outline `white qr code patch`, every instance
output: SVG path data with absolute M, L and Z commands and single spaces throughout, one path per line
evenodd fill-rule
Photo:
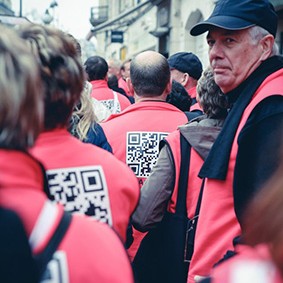
M 101 166 L 86 166 L 88 167 L 61 168 L 59 169 L 47 170 L 47 175 L 49 187 L 49 190 L 52 200 L 62 204 L 65 208 L 66 211 L 81 213 L 91 216 L 102 222 L 112 225 L 112 219 L 108 189 L 103 170 Z
M 108 99 L 110 100 L 100 100 L 101 103 L 108 108 L 111 112 L 112 114 L 113 112 L 113 110 L 115 113 L 120 113 L 121 111 L 120 103 L 117 103 L 116 110 L 114 111 L 114 104 L 114 100 L 112 99 Z
M 127 135 L 126 160 L 127 165 L 132 169 L 137 177 L 142 178 L 147 178 L 149 175 L 152 169 L 155 164 L 158 157 L 159 149 L 159 142 L 168 135 L 168 133 L 158 132 L 128 132 Z

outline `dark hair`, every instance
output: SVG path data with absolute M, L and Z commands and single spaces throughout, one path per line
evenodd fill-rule
M 150 97 L 160 96 L 164 91 L 170 80 L 170 69 L 167 61 L 165 57 L 159 53 L 152 51 L 146 51 L 136 56 L 131 62 L 130 74 L 131 80 L 135 93 L 140 96 L 152 96 Z M 148 55 L 148 57 L 145 56 Z
M 130 58 L 129 58 L 124 61 L 122 63 L 120 67 L 120 70 L 125 70 L 125 66 L 127 63 L 131 63 L 132 59 Z
M 105 59 L 99 56 L 92 56 L 88 58 L 84 64 L 85 68 L 85 70 L 88 76 L 88 80 L 91 81 L 96 80 L 100 80 L 104 79 L 107 74 L 108 70 L 108 65 Z
M 73 41 L 70 36 L 57 29 L 35 24 L 24 26 L 22 26 L 19 31 L 19 35 L 28 42 L 33 53 L 35 55 L 40 67 L 42 80 L 45 88 L 45 119 L 44 123 L 45 129 L 49 130 L 59 127 L 66 127 L 69 123 L 69 119 L 72 113 L 73 108 L 77 101 L 79 100 L 85 78 L 83 69 Z
M 197 84 L 198 101 L 202 108 L 204 113 L 210 118 L 224 118 L 227 116 L 228 102 L 227 98 L 220 89 L 218 85 L 215 83 L 213 70 L 209 66 L 203 73 Z
M 186 90 L 181 83 L 178 82 L 174 80 L 172 82 L 172 88 L 170 93 L 167 97 L 166 101 L 171 104 L 175 106 L 182 111 L 190 111 L 191 104 L 192 100 L 188 94 Z
M 108 77 L 108 81 L 107 82 L 109 87 L 112 88 L 118 88 L 118 79 L 116 75 L 112 74 L 111 73 Z

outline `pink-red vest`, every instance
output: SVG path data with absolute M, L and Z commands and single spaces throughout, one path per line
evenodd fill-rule
M 71 223 L 64 237 L 48 265 L 48 275 L 51 282 L 74 283 L 93 283 L 97 282 L 132 283 L 134 282 L 130 263 L 121 241 L 114 231 L 107 225 L 96 221 L 89 217 L 82 215 L 73 215 Z M 63 206 L 50 202 L 43 191 L 43 174 L 37 162 L 29 156 L 21 152 L 6 150 L 0 150 L 0 205 L 15 211 L 20 217 L 25 227 L 33 253 L 37 254 L 43 250 L 56 229 L 63 212 Z
M 128 96 L 133 96 L 133 92 L 132 94 L 129 90 L 129 88 L 126 81 L 121 77 L 120 79 L 119 77 L 118 84 L 119 88 L 121 88 L 125 91 Z
M 233 246 L 232 242 L 235 237 L 241 234 L 240 226 L 236 217 L 234 209 L 233 186 L 233 179 L 235 163 L 238 150 L 237 139 L 248 118 L 255 107 L 259 103 L 268 96 L 277 95 L 283 95 L 283 70 L 279 70 L 265 79 L 254 95 L 251 101 L 243 113 L 232 147 L 226 180 L 224 181 L 208 179 L 205 184 L 197 230 L 196 235 L 194 252 L 190 266 L 188 282 L 194 283 L 194 275 L 206 276 L 209 275 L 212 267 L 215 263 L 223 257 L 227 250 L 233 250 Z
M 159 101 L 145 101 L 133 104 L 121 113 L 112 115 L 109 119 L 101 123 L 101 125 L 104 131 L 108 141 L 112 147 L 113 153 L 117 158 L 131 167 L 138 179 L 141 187 L 143 183 L 150 173 L 153 166 L 156 162 L 158 155 L 158 151 L 159 141 L 167 136 L 171 132 L 177 129 L 177 127 L 184 124 L 188 121 L 186 115 L 174 106 L 168 103 Z
M 191 146 L 191 153 L 189 169 L 188 178 L 187 205 L 188 218 L 193 218 L 194 216 L 202 180 L 198 176 L 199 171 L 203 163 L 203 160 L 195 150 Z M 180 131 L 175 131 L 169 135 L 166 139 L 170 146 L 173 155 L 175 167 L 175 181 L 174 190 L 171 198 L 168 205 L 168 211 L 175 212 L 177 196 L 178 192 L 178 183 L 180 175 L 181 154 L 180 145 Z
M 116 230 L 124 241 L 126 238 L 126 232 L 130 217 L 134 210 L 138 202 L 140 192 L 137 180 L 132 171 L 125 165 L 108 152 L 91 144 L 86 144 L 71 136 L 64 128 L 51 131 L 42 133 L 39 137 L 34 148 L 30 151 L 44 166 L 47 171 L 48 180 L 50 192 L 54 200 L 62 204 L 67 211 L 83 213 L 108 224 Z
M 133 104 L 120 114 L 112 115 L 106 122 L 100 123 L 116 157 L 131 167 L 138 178 L 140 187 L 141 187 L 148 176 L 157 159 L 159 150 L 159 143 L 161 139 L 165 138 L 168 134 L 187 122 L 187 118 L 185 114 L 174 106 L 166 102 L 154 101 L 146 101 Z M 134 242 L 128 251 L 130 258 L 133 259 L 141 241 L 145 234 L 133 229 Z
M 96 99 L 103 102 L 106 106 L 107 106 L 114 103 L 114 99 L 115 99 L 114 95 L 114 91 L 108 87 L 107 82 L 106 80 L 97 80 L 89 82 L 92 84 L 92 89 L 91 96 Z M 119 111 L 115 111 L 118 113 L 122 111 L 126 108 L 131 104 L 128 98 L 121 94 L 117 92 L 115 92 L 117 96 L 119 104 Z

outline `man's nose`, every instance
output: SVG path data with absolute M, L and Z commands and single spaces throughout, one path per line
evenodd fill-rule
M 218 58 L 222 58 L 223 56 L 223 47 L 219 42 L 215 42 L 213 45 L 213 46 L 210 47 L 209 52 L 209 56 L 210 62 L 214 59 Z

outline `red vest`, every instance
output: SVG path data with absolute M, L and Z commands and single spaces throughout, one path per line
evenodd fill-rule
M 109 105 L 109 107 L 114 104 L 114 91 L 109 88 L 107 84 L 107 81 L 103 80 L 96 80 L 90 82 L 92 85 L 92 89 L 91 96 L 96 99 L 103 102 L 108 108 Z M 128 98 L 121 94 L 117 92 L 115 92 L 117 95 L 118 100 L 119 104 L 118 106 L 120 110 L 115 112 L 118 113 L 122 111 L 126 108 L 131 104 Z
M 123 89 L 126 93 L 128 96 L 133 96 L 133 95 L 129 90 L 129 88 L 126 81 L 121 77 L 120 79 L 119 77 L 118 83 L 118 87 Z
M 187 118 L 185 114 L 174 106 L 166 102 L 154 101 L 146 101 L 133 104 L 121 113 L 111 116 L 107 121 L 100 123 L 112 148 L 113 153 L 117 158 L 131 167 L 138 178 L 141 187 L 143 183 L 150 173 L 152 168 L 156 162 L 158 155 L 158 151 L 159 141 L 167 136 L 171 132 L 177 129 L 177 127 L 186 123 L 187 122 Z
M 91 144 L 87 144 L 83 143 L 69 134 L 66 129 L 59 129 L 48 132 L 42 133 L 39 137 L 34 148 L 30 152 L 43 164 L 47 171 L 50 192 L 55 200 L 63 205 L 67 211 L 83 213 L 91 216 L 114 227 L 114 228 L 125 241 L 127 227 L 130 217 L 134 210 L 138 202 L 140 192 L 138 186 L 136 178 L 132 171 L 108 152 Z
M 211 269 L 214 264 L 223 257 L 227 250 L 233 250 L 232 240 L 237 236 L 241 234 L 240 226 L 236 217 L 234 209 L 233 186 L 233 180 L 235 163 L 238 150 L 237 141 L 239 134 L 245 125 L 248 118 L 255 107 L 264 99 L 269 96 L 276 95 L 283 95 L 283 71 L 282 69 L 267 77 L 258 89 L 243 114 L 232 146 L 226 180 L 224 181 L 208 179 L 205 185 L 203 195 L 202 202 L 196 235 L 194 252 L 190 266 L 188 282 L 193 283 L 195 275 L 205 276 L 210 274 Z
M 53 257 L 47 266 L 50 278 L 50 282 L 75 283 L 113 282 L 118 283 L 133 283 L 134 281 L 130 264 L 122 243 L 117 236 L 115 232 L 106 225 L 93 220 L 83 215 L 73 215 L 72 221 L 65 235 Z M 0 184 L 1 188 L 0 193 L 0 205 L 15 211 L 20 217 L 26 229 L 34 255 L 38 253 L 45 247 L 56 228 L 63 212 L 62 206 L 49 202 L 43 190 L 42 172 L 38 164 L 29 156 L 20 152 L 8 150 L 0 150 L 0 169 L 1 173 Z
M 203 163 L 203 159 L 199 155 L 192 147 L 191 149 L 191 153 L 189 169 L 188 178 L 187 208 L 188 216 L 190 218 L 194 217 L 197 202 L 201 185 L 202 180 L 198 176 L 199 171 Z M 175 181 L 174 190 L 168 206 L 168 211 L 173 212 L 175 211 L 178 191 L 178 183 L 180 175 L 181 154 L 180 147 L 180 131 L 175 131 L 169 135 L 166 139 L 170 146 L 173 155 L 175 168 Z
M 157 159 L 159 150 L 159 141 L 178 128 L 178 126 L 186 123 L 187 119 L 186 115 L 176 107 L 166 102 L 154 101 L 145 101 L 133 104 L 121 113 L 111 116 L 106 122 L 102 122 L 101 125 L 116 157 L 131 167 L 138 178 L 140 186 L 141 187 L 148 176 Z M 129 256 L 133 259 L 138 248 L 141 240 L 145 234 L 134 229 L 134 242 L 129 250 Z

